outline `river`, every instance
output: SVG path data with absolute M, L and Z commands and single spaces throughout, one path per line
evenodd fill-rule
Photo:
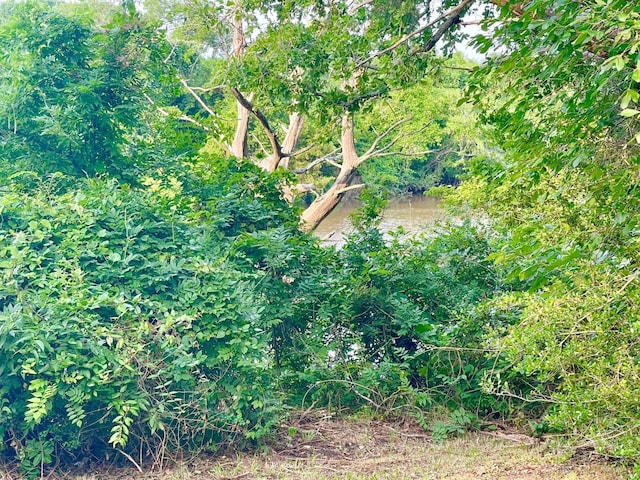
M 391 199 L 385 208 L 379 229 L 384 232 L 395 230 L 398 226 L 402 226 L 407 233 L 415 233 L 424 230 L 426 226 L 432 224 L 443 215 L 442 211 L 439 206 L 440 199 L 421 195 L 410 195 Z M 345 242 L 344 237 L 352 228 L 348 216 L 362 204 L 356 200 L 347 200 L 341 202 L 318 226 L 314 232 L 317 237 L 323 239 L 323 243 L 340 246 Z

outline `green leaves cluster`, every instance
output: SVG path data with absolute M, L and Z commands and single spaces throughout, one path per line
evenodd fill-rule
M 21 457 L 33 442 L 47 443 L 74 456 L 89 451 L 98 456 L 110 448 L 142 449 L 150 454 L 157 448 L 193 447 L 261 435 L 272 420 L 279 399 L 268 378 L 273 375 L 270 354 L 270 321 L 263 316 L 264 307 L 253 299 L 255 275 L 243 275 L 227 263 L 228 245 L 223 217 L 198 212 L 194 207 L 203 200 L 185 195 L 180 181 L 173 177 L 149 180 L 147 189 L 136 190 L 111 180 L 91 180 L 63 195 L 51 197 L 44 192 L 10 192 L 0 199 L 0 271 L 2 275 L 0 326 L 0 433 L 7 453 Z

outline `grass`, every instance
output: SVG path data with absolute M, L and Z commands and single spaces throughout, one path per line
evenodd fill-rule
M 629 473 L 625 468 L 613 465 L 596 456 L 584 454 L 567 460 L 567 455 L 551 451 L 549 446 L 527 436 L 505 430 L 472 433 L 440 443 L 434 441 L 422 430 L 412 425 L 388 423 L 362 419 L 340 420 L 317 418 L 299 418 L 282 429 L 276 442 L 267 450 L 257 453 L 239 453 L 214 456 L 201 455 L 189 461 L 182 461 L 159 470 L 152 465 L 145 465 L 142 473 L 133 467 L 117 468 L 104 465 L 97 469 L 83 472 L 55 472 L 50 478 L 70 480 L 274 480 L 396 480 L 422 479 L 427 480 L 452 479 L 467 480 L 476 479 L 543 480 L 615 480 L 626 478 Z M 3 480 L 17 478 L 6 474 L 0 475 Z

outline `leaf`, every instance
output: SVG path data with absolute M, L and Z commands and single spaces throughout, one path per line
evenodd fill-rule
M 638 115 L 639 113 L 640 115 L 640 111 L 635 109 L 624 109 L 620 114 L 621 116 L 626 117 L 633 117 Z

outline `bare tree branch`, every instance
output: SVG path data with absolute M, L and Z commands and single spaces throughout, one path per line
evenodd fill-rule
M 226 86 L 222 84 L 211 87 L 206 88 L 202 87 L 190 87 L 192 90 L 201 92 L 202 93 L 207 93 L 213 91 L 221 90 L 225 88 Z
M 285 153 L 290 157 L 292 157 L 299 156 L 309 151 L 316 146 L 314 145 L 316 144 L 312 144 L 308 146 L 294 152 L 289 153 Z
M 185 88 L 208 113 L 213 117 L 217 117 L 217 115 L 202 99 L 195 91 L 192 87 L 189 86 L 185 79 L 178 77 L 180 82 Z
M 340 148 L 335 149 L 335 150 L 328 154 L 313 161 L 303 168 L 292 170 L 293 173 L 297 174 L 301 174 L 306 172 L 310 170 L 316 166 L 324 162 L 328 163 L 338 168 L 342 166 L 334 161 L 338 159 L 342 156 L 339 152 Z
M 369 158 L 372 153 L 375 152 L 379 142 L 388 136 L 394 130 L 399 126 L 413 119 L 412 117 L 408 117 L 397 121 L 375 139 L 369 148 L 364 154 L 359 157 L 359 163 L 362 163 Z M 393 143 L 397 142 L 396 139 Z
M 182 114 L 177 116 L 172 114 L 164 108 L 156 105 L 152 98 L 147 94 L 143 92 L 143 95 L 151 105 L 156 107 L 157 111 L 164 117 L 173 118 L 189 122 L 208 132 L 210 128 L 185 114 Z
M 381 151 L 375 152 L 366 159 L 377 158 L 392 156 L 396 156 L 413 157 L 421 156 L 436 152 L 438 150 L 424 150 L 426 151 L 412 152 L 390 151 L 389 152 L 385 151 Z
M 354 185 L 348 186 L 336 191 L 335 194 L 342 194 L 347 192 L 353 190 L 357 189 L 362 188 L 366 185 L 364 184 L 356 184 Z

